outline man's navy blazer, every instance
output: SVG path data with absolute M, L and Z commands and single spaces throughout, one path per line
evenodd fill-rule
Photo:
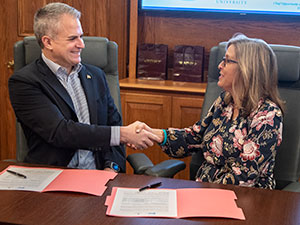
M 110 147 L 111 131 L 111 126 L 118 126 L 122 125 L 122 120 L 109 91 L 104 72 L 95 66 L 84 64 L 79 74 L 80 79 L 85 93 L 88 105 L 91 125 L 79 123 L 74 108 L 71 98 L 61 83 L 41 58 L 15 72 L 9 80 L 9 89 L 10 99 L 17 118 L 21 123 L 27 142 L 29 148 L 29 152 L 25 159 L 26 162 L 62 166 L 67 166 L 77 149 L 87 149 L 94 151 L 97 169 L 103 169 L 105 161 L 112 161 L 116 163 L 121 167 L 121 171 L 125 172 L 125 151 L 123 146 Z

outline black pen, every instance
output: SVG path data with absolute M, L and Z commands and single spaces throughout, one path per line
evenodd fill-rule
M 156 182 L 158 183 L 150 184 L 139 189 L 139 191 L 142 191 L 147 189 L 159 187 L 161 184 L 161 182 Z
M 25 175 L 11 170 L 5 170 L 8 172 L 17 176 L 22 177 L 25 179 L 27 178 Z

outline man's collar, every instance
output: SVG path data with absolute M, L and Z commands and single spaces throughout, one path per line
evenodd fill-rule
M 48 58 L 42 53 L 42 58 L 43 60 L 53 73 L 57 75 L 58 70 L 60 69 L 66 72 L 67 70 L 66 68 L 54 62 Z M 79 73 L 82 67 L 82 64 L 80 63 L 74 66 L 73 67 L 71 73 Z

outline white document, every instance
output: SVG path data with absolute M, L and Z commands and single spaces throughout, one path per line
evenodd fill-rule
M 6 171 L 0 175 L 0 190 L 21 190 L 36 191 L 40 192 L 44 190 L 63 170 L 58 169 L 30 168 L 26 168 L 10 166 L 8 169 L 26 176 L 26 178 L 21 177 L 14 174 L 12 174 Z
M 148 189 L 141 192 L 137 189 L 118 188 L 114 200 L 110 213 L 111 215 L 126 216 L 154 216 L 173 217 L 177 217 L 177 195 L 176 190 L 152 189 Z

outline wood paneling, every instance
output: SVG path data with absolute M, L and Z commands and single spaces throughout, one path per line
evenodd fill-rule
M 128 1 L 130 0 L 108 0 L 109 4 L 108 11 L 108 16 L 106 20 L 108 24 L 109 31 L 109 35 L 108 36 L 110 40 L 114 41 L 118 44 L 119 48 L 118 47 L 119 64 L 118 62 L 119 68 L 119 75 L 120 79 L 127 78 L 128 52 L 128 14 L 129 6 Z
M 104 36 L 108 37 L 109 33 L 108 24 L 109 22 L 107 21 L 108 15 L 108 1 L 106 0 L 98 0 L 100 1 L 96 1 L 97 15 L 98 13 L 96 24 L 95 22 L 96 27 L 96 30 L 103 36 Z
M 8 67 L 8 62 L 13 59 L 13 50 L 12 46 L 16 39 L 17 33 L 17 18 L 16 13 L 13 14 L 12 12 L 16 12 L 17 0 L 2 0 L 0 7 L 0 20 L 2 21 L 0 24 L 0 31 L 1 35 L 0 44 L 1 53 L 0 62 L 0 69 L 1 73 L 0 80 L 0 159 L 11 158 L 15 158 L 16 139 L 15 134 L 15 116 L 9 101 L 8 87 L 7 85 L 9 76 L 12 74 L 13 70 Z
M 225 13 L 216 13 L 184 12 L 144 11 L 134 12 L 138 9 L 135 4 L 138 0 L 133 0 L 131 12 L 133 20 L 130 25 L 138 24 L 130 29 L 136 33 L 137 39 L 136 43 L 130 41 L 130 51 L 132 52 L 129 57 L 130 60 L 135 60 L 136 46 L 139 43 L 147 43 L 166 44 L 169 48 L 169 67 L 173 68 L 172 59 L 173 50 L 175 45 L 201 45 L 205 47 L 205 75 L 207 75 L 209 52 L 211 48 L 220 42 L 225 41 L 232 37 L 234 33 L 240 32 L 250 37 L 259 38 L 264 39 L 267 43 L 294 45 L 300 46 L 300 16 L 268 15 L 244 15 Z M 135 78 L 135 62 L 129 62 L 129 65 L 132 65 L 132 74 L 128 74 L 131 78 Z M 136 22 L 134 17 L 138 17 Z
M 46 4 L 57 1 L 45 0 L 34 1 L 28 0 L 18 0 L 18 31 L 19 31 L 18 35 L 23 37 L 24 36 L 34 35 L 33 28 L 33 20 L 36 10 L 40 8 Z M 84 35 L 96 35 L 96 11 L 97 9 L 95 0 L 85 0 L 84 2 L 81 0 L 63 0 L 59 2 L 62 2 L 68 4 L 74 7 L 79 10 L 82 14 L 81 21 L 84 32 Z M 103 23 L 107 23 L 106 18 L 100 18 L 99 21 L 103 21 Z M 104 14 L 98 14 L 102 16 Z M 103 8 L 107 10 L 104 6 Z
M 245 16 L 224 14 L 221 16 L 214 16 L 210 15 L 206 17 L 199 17 L 195 15 L 184 14 L 181 16 L 175 17 L 171 16 L 163 17 L 144 13 L 143 16 L 142 23 L 139 29 L 139 42 L 152 43 L 158 43 L 167 44 L 169 47 L 169 53 L 171 56 L 175 45 L 181 45 L 185 44 L 190 45 L 200 45 L 205 47 L 205 74 L 207 74 L 209 52 L 212 47 L 223 41 L 227 41 L 235 33 L 240 32 L 245 34 L 250 37 L 261 38 L 270 43 L 279 44 L 300 45 L 299 37 L 300 35 L 300 28 L 299 19 L 273 16 L 257 16 L 255 21 L 253 15 Z M 174 65 L 170 64 L 168 65 L 172 67 Z M 171 57 L 169 57 L 169 61 L 171 61 Z
M 24 37 L 25 36 L 33 35 L 33 16 L 38 8 L 42 7 L 45 3 L 46 5 L 46 0 L 37 1 L 25 0 L 18 0 L 17 13 L 18 11 L 18 36 Z
M 200 117 L 202 109 L 203 101 L 203 97 L 173 97 L 172 106 L 172 126 L 175 128 L 183 128 L 188 127 L 192 125 L 200 119 Z M 189 175 L 190 167 L 191 157 L 187 157 L 183 159 L 181 159 L 185 162 L 186 166 L 185 170 L 180 172 L 176 177 L 177 178 L 185 179 L 189 179 Z
M 139 35 L 139 42 L 150 42 L 167 44 L 172 48 L 177 44 L 183 44 L 202 45 L 206 47 L 207 51 L 213 46 L 219 43 L 219 42 L 228 40 L 234 33 L 239 32 L 243 33 L 251 37 L 261 38 L 270 43 L 274 43 L 300 45 L 299 38 L 300 31 L 299 18 L 297 17 L 289 17 L 269 15 L 246 15 L 246 16 L 226 14 L 218 15 L 204 14 L 172 13 L 162 16 L 152 12 L 140 13 L 140 24 L 138 33 Z
M 80 11 L 81 13 L 81 23 L 83 28 L 84 34 L 84 35 L 89 36 L 97 36 L 96 27 L 97 20 L 98 21 L 102 21 L 102 18 L 98 20 L 98 16 L 96 15 L 97 9 L 95 0 L 86 0 L 84 1 L 80 0 L 71 0 L 64 2 L 74 7 Z
M 173 97 L 173 101 L 172 110 L 173 114 L 172 119 L 172 126 L 179 128 L 182 128 L 187 127 L 192 125 L 200 119 L 200 117 L 202 109 L 203 102 L 203 98 L 189 97 Z
M 145 122 L 151 127 L 156 128 L 165 127 L 169 127 L 171 124 L 171 97 L 153 94 L 126 93 L 121 93 L 122 107 L 124 124 L 128 125 L 129 124 L 137 120 Z M 155 145 L 144 151 L 139 151 L 128 148 L 126 149 L 127 155 L 138 152 L 144 152 L 150 159 L 154 164 L 156 164 L 165 160 L 169 159 L 169 157 L 163 153 L 158 145 Z M 127 173 L 133 174 L 133 170 L 127 162 Z
M 130 45 L 129 52 L 129 78 L 136 78 L 136 68 L 137 50 L 138 28 L 139 24 L 138 9 L 138 1 L 136 0 L 131 0 L 130 3 L 130 23 L 129 42 L 129 47 Z
M 124 120 L 131 123 L 137 120 L 144 121 L 149 121 L 149 126 L 154 127 L 163 127 L 171 125 L 171 97 L 167 96 L 159 95 L 141 94 L 137 94 L 126 93 L 124 96 L 125 106 L 123 110 L 125 114 Z
M 33 25 L 34 15 L 37 9 L 41 8 L 44 5 L 52 2 L 56 2 L 58 1 L 52 0 L 40 0 L 36 1 L 28 0 L 18 0 L 17 13 L 18 11 L 18 34 L 21 38 L 22 37 L 33 35 Z M 74 4 L 71 2 L 75 1 L 73 2 L 77 1 L 75 0 L 63 0 L 59 1 L 70 5 Z

